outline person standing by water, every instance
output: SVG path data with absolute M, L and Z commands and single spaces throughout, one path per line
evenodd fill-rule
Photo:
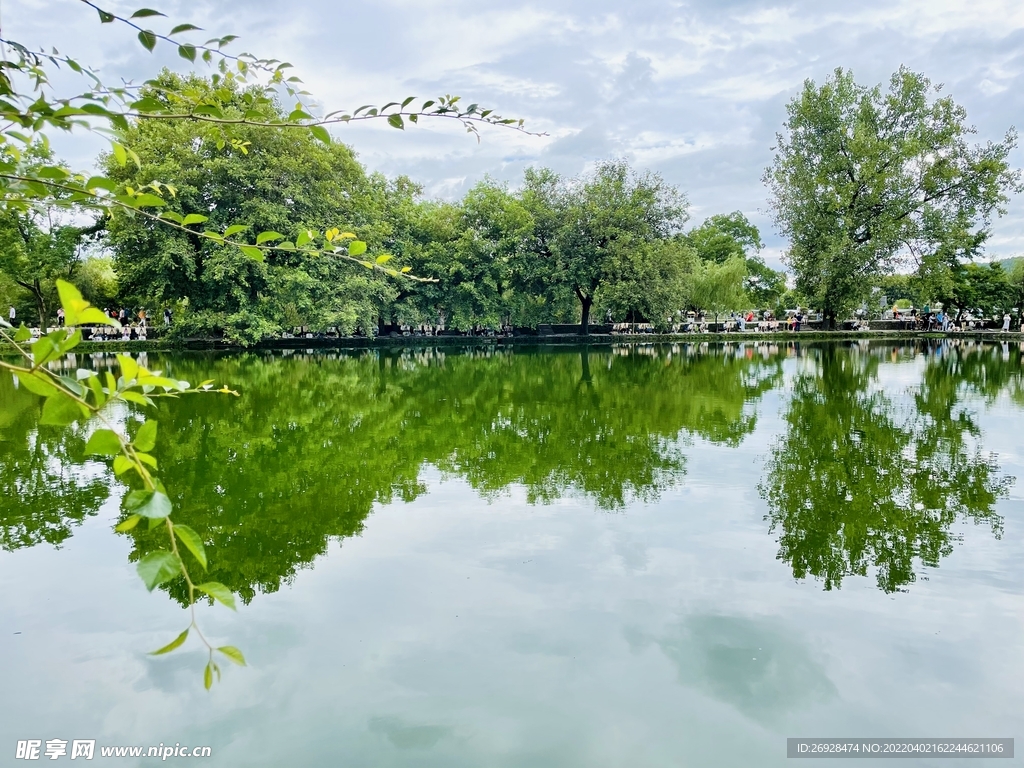
M 11 325 L 13 326 L 15 322 L 16 316 L 16 309 L 12 304 L 9 309 L 9 320 Z
M 163 312 L 164 326 L 171 326 L 172 316 L 170 308 L 165 308 Z
M 1011 319 L 1009 313 L 1004 313 L 1003 319 L 1002 332 L 1008 332 L 1010 327 L 1010 321 Z
M 63 307 L 59 307 L 56 314 L 59 328 L 65 326 L 65 315 Z

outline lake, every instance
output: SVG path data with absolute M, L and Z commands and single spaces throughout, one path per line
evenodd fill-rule
M 39 399 L 0 379 L 0 751 L 7 766 L 20 739 L 95 739 L 98 745 L 208 745 L 208 766 L 784 766 L 787 737 L 1024 737 L 1024 371 L 1021 346 L 956 341 L 801 344 L 774 343 L 381 350 L 351 352 L 148 355 L 148 365 L 192 382 L 212 378 L 240 390 L 241 398 L 213 394 L 159 402 L 157 459 L 180 521 L 206 541 L 210 575 L 240 597 L 239 611 L 201 604 L 198 619 L 210 638 L 242 648 L 250 666 L 229 666 L 209 693 L 201 685 L 205 654 L 193 642 L 167 656 L 149 656 L 188 624 L 184 586 L 174 581 L 149 594 L 134 572 L 137 559 L 162 545 L 162 530 L 114 534 L 124 490 L 103 463 L 81 460 L 87 429 L 38 427 Z M 102 758 L 97 745 L 96 764 L 153 765 L 156 759 Z M 103 368 L 112 357 L 81 355 L 70 365 Z M 964 761 L 911 759 L 900 765 L 957 765 Z M 141 411 L 124 410 L 117 419 L 139 422 Z

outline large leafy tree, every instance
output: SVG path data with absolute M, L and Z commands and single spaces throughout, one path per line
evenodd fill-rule
M 212 125 L 178 121 L 136 121 L 121 136 L 139 157 L 138 165 L 120 165 L 112 154 L 105 165 L 110 179 L 138 188 L 154 177 L 175 188 L 166 210 L 185 215 L 202 212 L 203 226 L 221 232 L 232 226 L 236 236 L 254 240 L 267 229 L 279 240 L 298 241 L 306 232 L 323 230 L 336 221 L 358 231 L 371 249 L 383 243 L 388 184 L 381 178 L 370 179 L 347 147 L 339 143 L 324 144 L 307 132 L 285 132 L 265 127 L 248 127 L 236 134 L 236 144 L 224 145 L 218 128 Z M 237 334 L 248 328 L 257 336 L 288 321 L 301 326 L 311 313 L 308 301 L 330 325 L 340 310 L 336 297 L 358 301 L 356 293 L 346 289 L 348 281 L 365 282 L 364 276 L 329 254 L 311 254 L 298 249 L 272 250 L 254 259 L 234 248 L 144 217 L 115 217 L 108 229 L 123 293 L 137 301 L 161 304 L 187 299 L 191 312 L 197 313 L 210 329 L 225 328 Z M 156 99 L 161 93 L 189 88 L 201 92 L 230 90 L 232 98 L 220 94 L 226 115 L 245 113 L 247 91 L 232 85 L 215 85 L 207 79 L 163 73 L 143 94 Z M 272 105 L 263 105 L 265 119 L 279 119 L 284 116 Z
M 975 253 L 985 238 L 991 219 L 1019 183 L 1019 175 L 1009 168 L 1007 158 L 1017 139 L 1012 129 L 1001 142 L 973 144 L 974 129 L 966 123 L 966 111 L 921 75 L 903 67 L 892 76 L 887 91 L 858 85 L 849 71 L 839 69 L 820 86 L 808 79 L 801 93 L 790 102 L 784 131 L 778 135 L 775 161 L 764 173 L 778 229 L 791 240 L 787 260 L 795 275 L 797 288 L 817 305 L 830 325 L 861 301 L 877 277 L 908 261 L 923 270 L 937 270 Z
M 981 312 L 986 317 L 1009 310 L 1016 298 L 1007 274 L 999 263 L 994 263 L 983 265 L 973 263 L 961 264 L 957 263 L 949 267 L 949 279 L 943 282 L 945 289 L 935 294 L 949 313 L 955 309 L 958 321 L 965 311 L 973 313 Z
M 702 273 L 702 268 L 692 248 L 679 238 L 670 238 L 619 251 L 606 267 L 608 278 L 599 303 L 612 314 L 613 319 L 651 322 L 660 330 L 665 329 L 694 298 L 695 278 Z
M 686 200 L 678 190 L 653 173 L 635 173 L 624 160 L 600 163 L 591 174 L 562 185 L 549 191 L 547 201 L 552 209 L 550 218 L 558 223 L 551 242 L 544 242 L 544 250 L 534 254 L 543 277 L 553 289 L 568 288 L 579 302 L 582 334 L 587 335 L 589 328 L 590 312 L 599 291 L 608 281 L 611 267 L 628 249 L 638 249 L 678 232 L 686 220 Z

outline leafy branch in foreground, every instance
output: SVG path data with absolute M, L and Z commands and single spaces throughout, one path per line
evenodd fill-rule
M 45 399 L 39 423 L 63 427 L 78 419 L 94 420 L 102 426 L 91 434 L 85 446 L 85 454 L 110 459 L 115 475 L 133 479 L 137 487 L 127 492 L 122 503 L 128 515 L 115 529 L 125 533 L 146 520 L 150 528 L 165 526 L 170 548 L 151 552 L 139 561 L 137 571 L 149 590 L 181 575 L 188 588 L 191 622 L 182 634 L 154 654 L 168 653 L 183 644 L 192 630 L 210 653 L 203 681 L 209 689 L 214 674 L 221 676 L 213 655 L 216 650 L 234 662 L 245 665 L 244 655 L 234 646 L 213 646 L 201 632 L 195 618 L 195 600 L 197 591 L 235 610 L 234 594 L 225 586 L 215 582 L 195 583 L 178 549 L 180 541 L 205 571 L 208 563 L 202 539 L 189 527 L 172 522 L 172 504 L 162 483 L 154 473 L 158 465 L 151 452 L 156 445 L 158 424 L 147 419 L 131 439 L 117 425 L 111 413 L 111 403 L 132 403 L 146 407 L 154 407 L 154 398 L 213 392 L 239 395 L 226 387 L 215 389 L 211 380 L 194 387 L 188 382 L 164 376 L 161 371 L 150 371 L 126 355 L 118 355 L 121 376 L 79 368 L 73 377 L 55 373 L 48 365 L 76 348 L 83 338 L 76 326 L 101 324 L 120 327 L 119 323 L 88 303 L 71 283 L 56 281 L 67 327 L 32 340 L 32 332 L 23 324 L 16 330 L 7 322 L 0 319 L 0 339 L 12 345 L 23 361 L 20 365 L 0 358 L 0 368 L 11 372 L 23 388 Z

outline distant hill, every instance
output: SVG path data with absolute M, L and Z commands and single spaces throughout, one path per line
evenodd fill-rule
M 1023 260 L 1024 256 L 1020 256 L 1016 257 L 1011 257 L 1006 259 L 998 260 L 992 263 L 999 264 L 1003 269 L 1005 271 L 1009 272 L 1017 262 Z

